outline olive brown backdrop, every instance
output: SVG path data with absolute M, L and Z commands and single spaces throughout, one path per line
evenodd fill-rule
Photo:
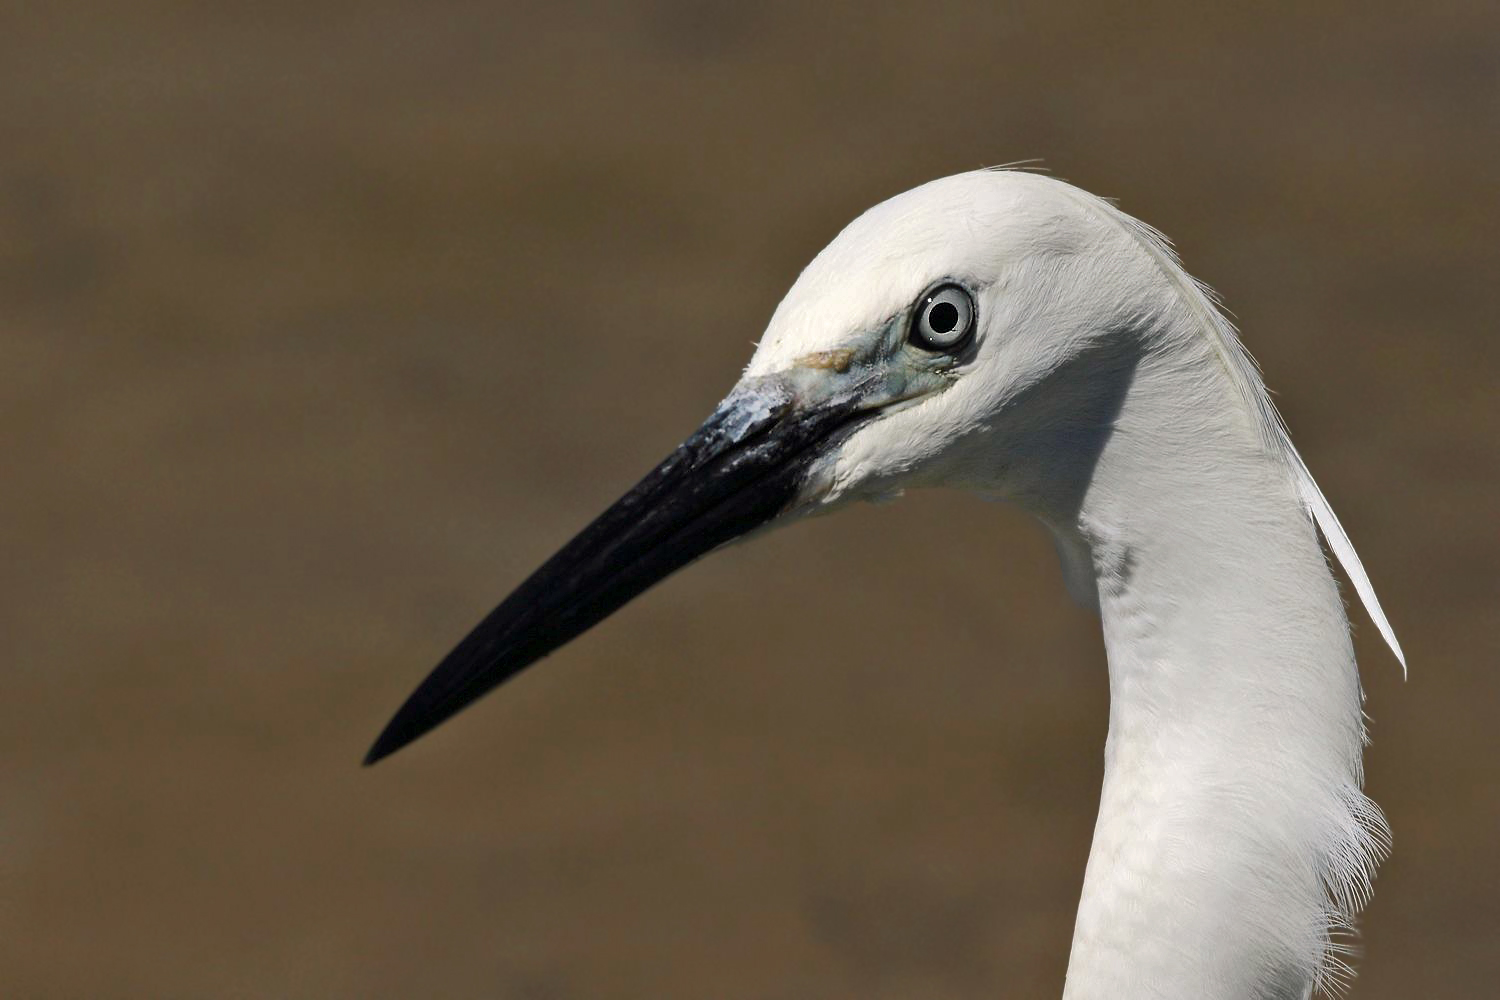
M 1165 230 L 1234 311 L 1308 460 L 1360 550 L 1412 662 L 1408 683 L 1360 610 L 1353 614 L 1373 724 L 1368 787 L 1389 814 L 1397 843 L 1367 917 L 1356 998 L 1480 997 L 1500 982 L 1500 727 L 1497 170 L 1500 159 L 1500 5 L 1474 4 L 634 4 L 37 2 L 0 13 L 0 960 L 4 997 L 892 998 L 1048 997 L 1059 994 L 1097 796 L 1107 704 L 1097 620 L 1068 603 L 1046 534 L 1015 510 L 939 493 L 802 524 L 692 566 L 442 730 L 370 772 L 357 767 L 368 742 L 424 672 L 522 577 L 698 424 L 735 378 L 785 287 L 845 222 L 872 203 L 942 173 L 1032 158 Z

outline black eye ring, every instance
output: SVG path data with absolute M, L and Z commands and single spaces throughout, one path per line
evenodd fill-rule
M 923 350 L 941 353 L 953 353 L 967 344 L 974 330 L 977 312 L 972 296 L 965 287 L 955 283 L 945 283 L 932 288 L 919 301 L 913 314 L 908 339 Z

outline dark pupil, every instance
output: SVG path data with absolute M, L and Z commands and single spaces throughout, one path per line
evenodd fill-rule
M 956 306 L 948 302 L 941 302 L 934 305 L 929 312 L 928 317 L 929 326 L 935 333 L 944 334 L 951 332 L 957 326 L 959 315 Z

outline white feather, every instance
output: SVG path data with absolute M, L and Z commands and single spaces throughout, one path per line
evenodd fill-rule
M 1186 273 L 1170 240 L 1159 231 L 1098 199 L 1122 226 L 1134 233 L 1159 262 L 1164 273 L 1185 298 L 1190 299 L 1235 386 L 1260 419 L 1262 431 L 1268 446 L 1284 455 L 1294 471 L 1304 505 L 1341 566 L 1350 579 L 1366 611 L 1402 667 L 1403 676 L 1407 670 L 1404 654 L 1352 543 L 1293 443 L 1285 424 L 1264 385 L 1259 366 L 1244 345 L 1211 288 Z
M 888 406 L 813 467 L 797 509 L 821 510 L 922 486 L 958 487 L 1022 504 L 1052 528 L 1074 597 L 1101 611 L 1112 688 L 1105 782 L 1064 995 L 1071 1000 L 1216 997 L 1222 1000 L 1281 1000 L 1337 988 L 1348 974 L 1346 942 L 1390 839 L 1382 815 L 1362 793 L 1363 701 L 1344 607 L 1318 539 L 1319 530 L 1399 660 L 1401 651 L 1353 548 L 1294 447 L 1249 354 L 1207 289 L 1187 275 L 1164 237 L 1100 199 L 1051 178 L 1011 171 L 982 171 L 933 182 L 875 207 L 848 226 L 806 269 L 776 311 L 746 371 L 747 380 L 781 380 L 803 398 L 846 391 L 853 380 Z M 925 288 L 955 279 L 972 290 L 980 323 L 969 358 L 944 364 L 903 346 L 902 325 Z
M 1381 605 L 1358 555 L 1336 515 L 1301 458 L 1288 442 L 1288 447 L 1295 465 L 1301 497 L 1328 545 L 1350 579 L 1365 609 L 1400 664 L 1405 676 L 1407 667 L 1403 651 Z

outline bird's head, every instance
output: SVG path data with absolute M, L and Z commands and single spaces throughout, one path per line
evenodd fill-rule
M 743 377 L 706 422 L 653 471 L 541 567 L 459 644 L 408 700 L 370 750 L 370 762 L 397 750 L 687 563 L 749 532 L 858 499 L 879 499 L 913 486 L 954 485 L 1030 502 L 1043 509 L 1066 503 L 1134 363 L 1128 327 L 1151 303 L 1134 300 L 1132 270 L 1148 265 L 1126 232 L 1101 213 L 1101 203 L 1058 181 L 1020 172 L 977 172 L 935 181 L 878 205 L 854 221 L 807 267 L 777 309 Z
M 1071 506 L 1144 347 L 1145 318 L 1162 307 L 1160 270 L 1108 205 L 1064 183 L 1030 173 L 983 171 L 936 180 L 876 206 L 858 218 L 812 261 L 779 305 L 729 405 L 760 397 L 786 400 L 788 420 L 808 419 L 831 407 L 846 416 L 813 453 L 786 515 L 827 510 L 852 500 L 885 498 L 915 486 L 956 486 L 1020 501 L 1045 515 Z

